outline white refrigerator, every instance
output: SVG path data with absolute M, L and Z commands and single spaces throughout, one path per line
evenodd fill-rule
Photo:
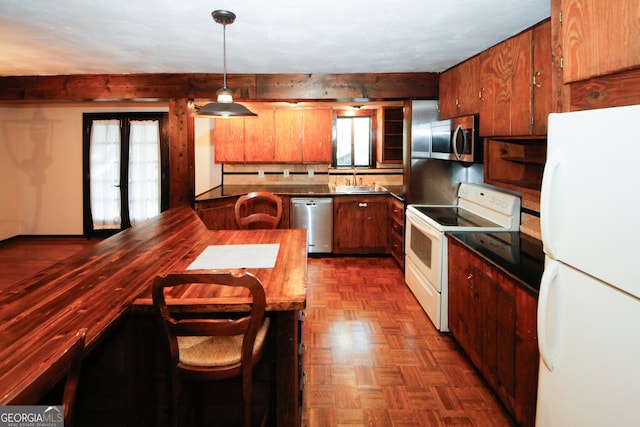
M 538 341 L 540 356 L 536 425 L 541 427 L 556 426 L 640 426 L 640 105 L 576 112 L 550 114 L 549 119 L 547 160 L 544 171 L 541 198 L 541 226 L 545 255 L 545 268 L 540 288 L 538 312 Z

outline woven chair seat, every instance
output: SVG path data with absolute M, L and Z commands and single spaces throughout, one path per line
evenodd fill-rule
M 178 336 L 179 358 L 180 362 L 187 365 L 202 367 L 215 367 L 231 365 L 240 363 L 241 359 L 241 350 L 243 335 L 237 335 L 235 336 L 217 336 L 213 337 L 203 336 Z M 270 321 L 270 318 L 265 317 L 259 330 L 258 331 L 254 345 L 254 357 L 265 341 Z

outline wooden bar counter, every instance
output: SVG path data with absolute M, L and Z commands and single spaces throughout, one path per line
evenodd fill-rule
M 209 245 L 279 243 L 280 247 L 275 267 L 250 270 L 260 278 L 266 290 L 267 308 L 275 318 L 276 368 L 276 421 L 279 426 L 299 425 L 298 346 L 298 314 L 306 305 L 306 230 L 236 230 L 212 231 L 207 229 L 190 207 L 172 209 L 103 241 L 43 271 L 0 294 L 0 405 L 36 404 L 64 375 L 64 366 L 56 367 L 56 362 L 70 346 L 77 329 L 87 328 L 86 345 L 90 353 L 134 307 L 136 311 L 150 310 L 151 304 L 149 293 L 150 282 L 156 275 L 184 269 Z M 210 300 L 211 306 L 224 310 L 215 300 Z

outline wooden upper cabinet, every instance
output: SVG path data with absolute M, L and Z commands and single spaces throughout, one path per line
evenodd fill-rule
M 258 115 L 254 118 L 240 119 L 216 119 L 214 129 L 215 158 L 217 163 L 330 163 L 332 156 L 332 137 L 333 115 L 331 108 L 305 110 L 295 109 L 253 108 Z
M 303 162 L 308 163 L 330 163 L 332 159 L 332 140 L 333 118 L 333 113 L 331 109 L 325 109 L 303 110 Z
M 480 75 L 480 56 L 475 56 L 444 72 L 440 77 L 439 88 L 439 119 L 446 119 L 466 115 L 478 114 L 479 110 L 479 97 L 481 96 Z
M 268 163 L 274 161 L 275 149 L 275 140 L 274 136 L 275 130 L 274 113 L 274 109 L 253 109 L 259 117 L 245 119 L 244 139 L 245 143 L 245 151 L 244 158 L 245 162 L 258 163 Z
M 303 115 L 303 111 L 296 109 L 275 109 L 275 162 L 302 162 Z
M 527 31 L 506 40 L 481 53 L 481 64 L 482 100 L 480 110 L 480 136 L 505 135 L 529 135 L 531 125 L 531 79 L 532 75 L 531 40 L 531 32 Z
M 378 125 L 380 137 L 376 145 L 376 156 L 378 162 L 382 164 L 398 164 L 403 162 L 404 150 L 404 111 L 403 107 L 393 107 L 389 106 L 380 108 L 378 114 Z
M 216 163 L 239 163 L 244 162 L 244 123 L 244 119 L 235 118 L 233 119 L 215 119 L 214 128 L 214 150 Z
M 562 31 L 563 81 L 567 83 L 605 75 L 640 66 L 640 11 L 638 5 L 638 0 L 611 0 L 607 1 L 589 0 L 562 0 Z
M 533 116 L 532 131 L 533 135 L 547 135 L 548 116 L 553 110 L 552 83 L 553 74 L 552 63 L 553 62 L 551 44 L 551 22 L 548 20 L 533 28 L 532 38 L 533 51 L 532 103 L 533 107 L 532 116 Z
M 459 77 L 458 67 L 461 65 L 458 65 L 442 73 L 439 80 L 439 89 L 438 116 L 440 120 L 451 118 L 457 116 L 457 105 Z
M 484 51 L 480 56 L 481 95 L 480 104 L 480 136 L 525 136 L 546 134 L 547 116 L 552 110 L 551 73 L 551 27 L 549 19 L 540 24 Z

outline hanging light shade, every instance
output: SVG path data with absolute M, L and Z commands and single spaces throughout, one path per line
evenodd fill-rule
M 233 102 L 233 91 L 227 87 L 226 69 L 226 25 L 232 24 L 235 21 L 236 15 L 230 11 L 222 10 L 216 10 L 212 12 L 212 16 L 215 22 L 223 25 L 223 54 L 224 62 L 223 85 L 217 92 L 217 101 L 206 104 L 196 113 L 200 117 L 224 118 L 243 117 L 253 117 L 258 116 L 243 105 Z

